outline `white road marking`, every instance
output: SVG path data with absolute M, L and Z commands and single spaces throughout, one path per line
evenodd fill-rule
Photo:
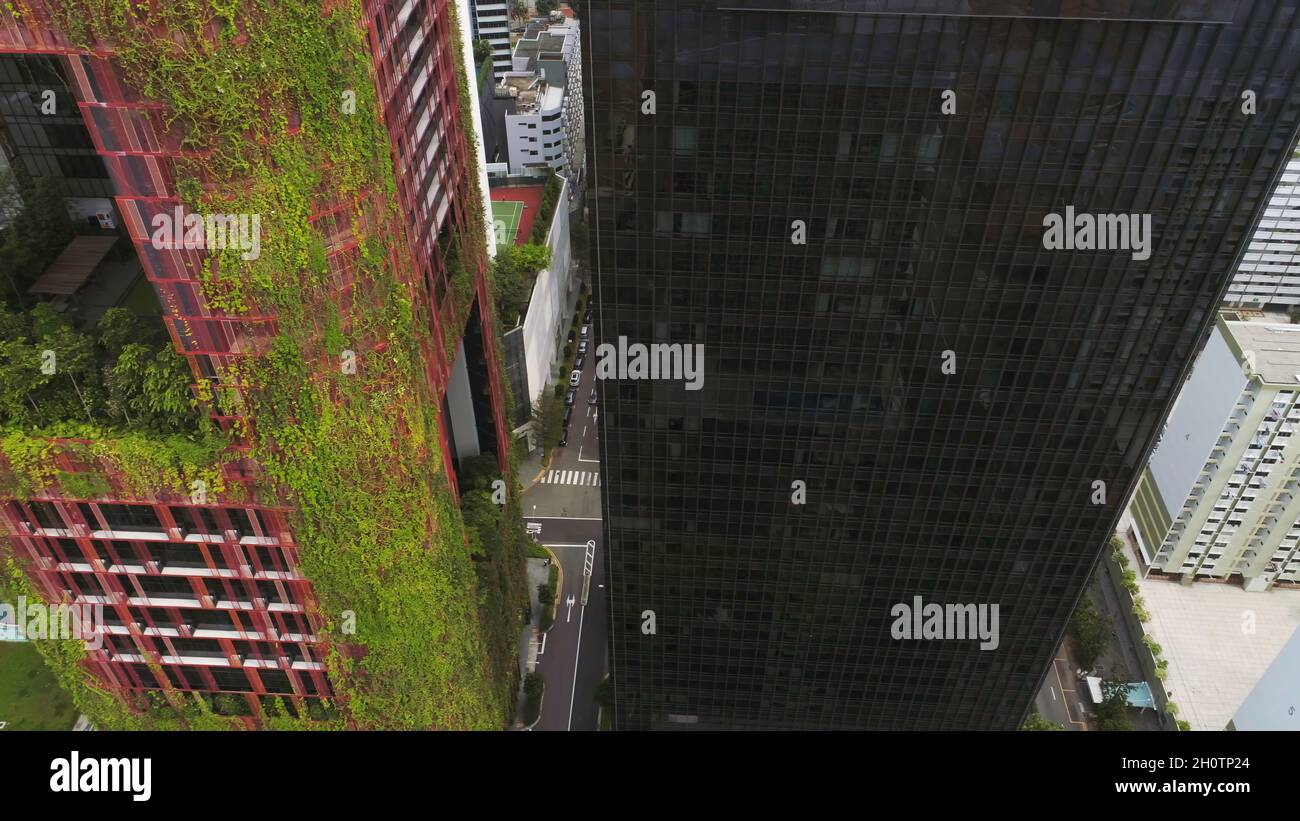
M 570 470 L 550 471 L 547 476 L 540 480 L 540 483 L 549 484 L 559 484 L 585 486 L 595 486 L 600 484 L 599 473 L 592 471 Z M 570 518 L 568 517 L 552 517 L 556 518 Z
M 576 650 L 574 654 L 574 665 L 572 679 L 571 695 L 569 715 L 567 730 L 572 731 L 572 721 L 574 704 L 576 697 L 576 681 L 581 651 L 581 642 L 583 629 L 585 618 L 585 605 L 580 610 L 580 616 L 579 627 Z

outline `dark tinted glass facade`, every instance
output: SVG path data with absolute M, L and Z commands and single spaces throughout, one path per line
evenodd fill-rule
M 1117 519 L 1297 130 L 1300 29 L 1295 2 L 1105 3 L 1105 15 L 1060 2 L 745 2 L 730 10 L 691 0 L 595 0 L 584 3 L 597 339 L 704 344 L 704 388 L 688 392 L 681 381 L 622 380 L 603 387 L 602 436 L 616 726 L 620 729 L 676 728 L 1013 729 L 1023 719 L 1087 578 Z M 981 651 L 978 641 L 893 639 L 891 607 L 920 597 L 927 603 L 999 605 L 999 647 Z M 1151 215 L 1150 251 L 1046 249 L 1044 216 L 1047 214 Z M 795 220 L 806 225 L 806 244 L 792 242 Z

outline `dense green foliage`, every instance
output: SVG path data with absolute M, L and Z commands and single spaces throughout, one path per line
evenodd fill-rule
M 512 328 L 516 326 L 529 301 L 537 273 L 550 264 L 551 254 L 548 246 L 530 243 L 520 246 L 510 244 L 499 246 L 491 267 L 496 314 L 505 327 Z
M 552 174 L 547 181 L 537 215 L 534 221 L 529 241 L 531 243 L 545 245 L 553 216 L 558 203 L 563 182 L 558 175 Z
M 204 430 L 206 421 L 190 391 L 192 374 L 184 358 L 177 354 L 159 321 L 138 317 L 122 307 L 109 309 L 91 332 L 78 331 L 68 313 L 55 313 L 48 303 L 38 303 L 29 311 L 15 312 L 0 308 L 0 377 L 0 426 L 26 429 L 72 421 L 166 434 Z
M 463 519 L 444 476 L 436 402 L 424 377 L 426 360 L 457 339 L 474 296 L 473 272 L 486 269 L 485 235 L 477 186 L 467 186 L 467 214 L 452 279 L 453 316 L 440 341 L 430 338 L 431 319 L 404 276 L 410 265 L 386 135 L 378 117 L 360 0 L 323 9 L 313 0 L 200 0 L 138 5 L 111 0 L 93 0 L 55 11 L 56 22 L 79 46 L 111 41 L 120 67 L 146 97 L 166 104 L 166 118 L 197 154 L 175 168 L 183 201 L 196 212 L 261 214 L 263 230 L 262 255 L 243 261 L 237 248 L 215 253 L 202 283 L 208 306 L 237 316 L 256 308 L 277 314 L 276 328 L 261 357 L 245 359 L 222 375 L 221 384 L 243 384 L 239 395 L 217 387 L 223 406 L 257 422 L 242 431 L 267 476 L 262 495 L 283 500 L 298 512 L 291 520 L 304 574 L 312 579 L 331 652 L 327 661 L 346 725 L 363 728 L 500 728 L 513 716 L 524 547 L 514 487 L 506 507 L 488 510 L 469 492 Z M 352 254 L 356 311 L 342 315 L 329 268 L 326 229 L 310 223 L 314 201 L 327 187 L 344 209 L 337 219 L 359 242 Z M 120 715 L 83 687 L 78 703 L 103 727 L 141 726 L 141 716 Z M 167 695 L 187 726 L 224 726 L 211 718 L 221 705 Z M 471 100 L 458 56 L 453 56 L 461 106 Z M 356 372 L 330 367 L 346 350 L 355 353 Z M 355 612 L 355 634 L 342 634 L 341 616 Z M 454 51 L 462 45 L 452 4 Z M 262 722 L 277 727 L 278 717 L 267 713 Z
M 1064 731 L 1064 727 L 1043 717 L 1038 712 L 1033 712 L 1025 721 L 1021 728 L 1024 731 Z
M 1127 685 L 1121 682 L 1107 680 L 1102 682 L 1103 702 L 1096 707 L 1097 724 L 1098 730 L 1109 731 L 1130 731 L 1134 729 L 1127 699 Z
M 556 392 L 544 391 L 540 397 L 534 401 L 532 408 L 533 430 L 539 445 L 547 452 L 557 446 L 563 430 L 563 414 L 565 407 L 563 395 Z M 558 385 L 562 390 L 564 385 Z
M 1069 632 L 1074 644 L 1075 655 L 1082 669 L 1089 670 L 1093 669 L 1101 655 L 1105 652 L 1111 635 L 1111 626 L 1099 612 L 1091 599 L 1086 594 L 1080 601 L 1070 625 Z

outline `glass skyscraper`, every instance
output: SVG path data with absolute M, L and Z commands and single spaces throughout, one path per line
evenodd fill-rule
M 1121 511 L 1295 138 L 1300 107 L 1300 23 L 1295 0 L 1082 3 L 1050 0 L 736 0 L 595 0 L 583 3 L 596 342 L 703 344 L 703 389 L 673 379 L 608 381 L 600 399 L 615 728 L 1015 729 L 1024 717 L 1087 579 Z M 999 607 L 996 650 L 969 639 L 895 638 L 895 607 L 921 603 Z M 1050 215 L 1073 216 L 1065 246 L 1044 244 Z

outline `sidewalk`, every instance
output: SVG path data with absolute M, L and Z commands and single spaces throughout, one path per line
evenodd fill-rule
M 522 490 L 526 490 L 533 486 L 542 475 L 544 464 L 543 460 L 545 452 L 543 447 L 538 447 L 533 451 L 524 455 L 520 461 L 519 473 L 516 477 Z
M 528 558 L 527 579 L 530 619 L 521 632 L 519 644 L 519 661 L 521 686 L 525 676 L 537 666 L 537 655 L 543 636 L 536 630 L 541 620 L 541 607 L 536 587 L 549 581 L 549 565 L 542 559 Z M 516 695 L 515 729 L 523 729 L 524 697 L 522 687 Z

